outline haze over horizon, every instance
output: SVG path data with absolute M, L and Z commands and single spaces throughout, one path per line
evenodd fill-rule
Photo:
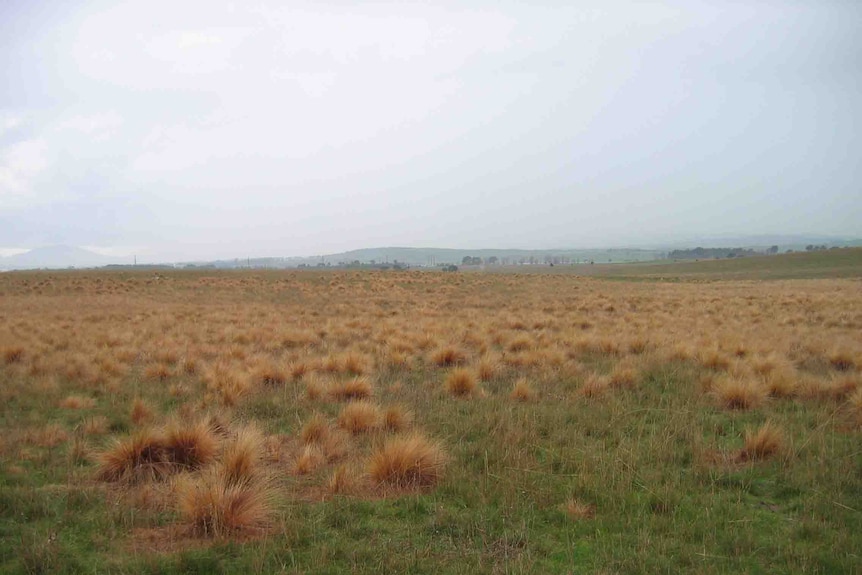
M 862 122 L 860 4 L 849 0 L 772 0 L 768 2 L 661 1 L 647 4 L 618 1 L 522 4 L 507 2 L 434 3 L 260 2 L 77 2 L 6 0 L 0 12 L 0 252 L 63 243 L 154 261 L 273 256 L 308 256 L 374 246 L 581 248 L 655 244 L 685 237 L 791 234 L 861 236 L 862 198 L 858 137 Z

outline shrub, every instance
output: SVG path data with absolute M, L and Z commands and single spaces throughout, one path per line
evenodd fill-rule
M 371 455 L 368 468 L 371 479 L 378 486 L 403 488 L 431 486 L 440 480 L 446 464 L 447 458 L 441 445 L 419 434 L 412 434 L 408 436 L 396 436 L 389 439 Z

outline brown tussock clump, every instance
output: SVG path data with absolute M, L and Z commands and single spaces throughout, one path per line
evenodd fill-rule
M 304 475 L 312 473 L 317 469 L 325 462 L 325 458 L 319 446 L 315 445 L 305 445 L 294 463 L 294 472 L 298 475 Z
M 855 370 L 856 364 L 853 354 L 849 350 L 841 350 L 836 350 L 831 353 L 828 358 L 829 363 L 832 368 L 838 371 L 845 372 Z
M 145 480 L 160 479 L 170 474 L 173 469 L 166 447 L 166 442 L 163 435 L 153 430 L 141 430 L 126 438 L 116 439 L 110 447 L 96 457 L 98 467 L 96 475 L 97 479 L 105 481 L 130 481 L 135 482 Z
M 366 377 L 358 377 L 338 383 L 333 384 L 329 389 L 329 395 L 336 400 L 346 400 L 365 399 L 371 397 L 373 390 L 370 380 Z
M 20 346 L 14 346 L 5 348 L 2 353 L 3 360 L 6 365 L 10 365 L 21 362 L 24 356 L 24 348 Z
M 94 416 L 86 419 L 82 425 L 82 430 L 85 435 L 100 435 L 107 432 L 109 425 L 108 419 L 104 416 Z
M 267 363 L 257 368 L 254 375 L 256 381 L 265 386 L 280 386 L 285 384 L 288 379 L 287 373 L 277 365 L 271 363 Z
M 164 437 L 165 441 L 165 450 L 170 461 L 185 469 L 197 469 L 213 461 L 218 451 L 219 442 L 212 429 L 206 422 L 186 423 L 178 421 L 173 421 L 166 426 Z
M 152 408 L 140 398 L 134 398 L 130 412 L 130 417 L 133 423 L 137 425 L 140 425 L 149 421 L 152 420 L 154 414 Z
M 318 377 L 312 376 L 306 380 L 305 387 L 305 394 L 307 399 L 311 401 L 315 401 L 320 399 L 326 391 L 326 386 L 320 380 Z
M 377 429 L 382 426 L 383 418 L 380 409 L 377 405 L 367 401 L 355 401 L 347 404 L 341 411 L 338 416 L 338 425 L 342 428 L 354 434 L 364 433 Z
M 726 371 L 730 366 L 730 360 L 719 351 L 715 349 L 701 351 L 698 358 L 701 364 L 707 368 L 716 371 Z
M 224 537 L 246 532 L 254 532 L 266 529 L 270 524 L 273 496 L 272 490 L 266 482 L 260 480 L 245 478 L 235 481 L 227 480 L 228 474 L 217 467 L 210 469 L 197 478 L 185 477 L 176 487 L 177 506 L 181 516 L 194 534 L 206 537 Z
M 358 487 L 358 477 L 359 473 L 355 470 L 350 468 L 346 465 L 339 465 L 334 471 L 329 480 L 327 486 L 330 493 L 335 494 L 347 494 L 355 492 Z
M 456 368 L 449 373 L 445 381 L 444 386 L 447 392 L 458 397 L 464 397 L 471 396 L 477 392 L 478 385 L 474 373 L 468 369 L 464 368 Z
M 321 443 L 327 438 L 330 433 L 330 427 L 328 422 L 324 416 L 319 412 L 315 412 L 312 416 L 303 426 L 300 432 L 300 438 L 303 444 Z
M 777 367 L 768 371 L 764 377 L 765 385 L 771 397 L 782 398 L 793 397 L 797 392 L 797 375 L 795 371 L 792 367 Z
M 496 375 L 499 370 L 499 363 L 491 358 L 483 357 L 479 362 L 476 368 L 477 375 L 480 381 L 485 382 L 491 381 Z
M 368 367 L 369 363 L 368 359 L 364 356 L 354 352 L 349 352 L 343 356 L 341 368 L 343 372 L 351 375 L 358 376 L 368 373 Z
M 415 433 L 407 436 L 395 436 L 390 438 L 379 448 L 371 454 L 368 465 L 368 472 L 373 483 L 379 487 L 409 488 L 414 487 L 426 487 L 436 484 L 441 478 L 447 462 L 447 457 L 441 445 L 428 439 L 421 434 Z
M 144 377 L 149 380 L 156 381 L 164 381 L 172 377 L 173 373 L 169 365 L 162 363 L 156 363 L 158 364 L 149 365 L 144 371 Z
M 594 505 L 586 503 L 576 498 L 569 498 L 563 505 L 563 510 L 571 519 L 576 520 L 590 519 L 594 517 L 596 509 Z
M 403 431 L 411 426 L 414 418 L 413 412 L 401 405 L 388 406 L 384 411 L 383 416 L 383 427 L 389 431 L 395 432 L 399 432 Z
M 466 354 L 459 348 L 452 346 L 446 346 L 435 351 L 432 356 L 433 363 L 439 367 L 450 367 L 463 364 L 466 362 L 467 358 Z
M 611 373 L 608 380 L 611 387 L 618 388 L 633 388 L 637 382 L 639 375 L 637 370 L 631 367 L 621 365 L 617 365 Z
M 763 403 L 767 397 L 767 388 L 752 379 L 742 379 L 730 377 L 724 377 L 717 380 L 713 386 L 712 392 L 724 406 L 730 409 L 739 409 L 743 410 L 756 407 Z
M 577 391 L 578 395 L 587 398 L 597 398 L 602 396 L 610 390 L 610 380 L 606 377 L 595 374 L 591 374 Z
M 739 459 L 744 461 L 757 460 L 763 460 L 779 453 L 783 447 L 785 442 L 785 438 L 783 430 L 779 427 L 771 422 L 767 422 L 756 430 L 746 430 L 744 438 L 744 445 L 739 454 Z
M 536 395 L 534 390 L 525 378 L 522 378 L 516 381 L 510 394 L 510 398 L 516 401 L 525 402 L 532 401 Z
M 238 430 L 233 438 L 226 442 L 223 451 L 220 468 L 228 483 L 239 483 L 253 479 L 258 476 L 261 457 L 265 448 L 264 438 L 258 429 L 251 424 Z
M 66 409 L 83 409 L 92 407 L 96 401 L 92 398 L 72 395 L 65 398 L 59 403 L 59 407 Z

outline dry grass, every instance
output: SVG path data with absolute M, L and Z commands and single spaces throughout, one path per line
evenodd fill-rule
M 241 483 L 255 478 L 259 472 L 261 460 L 265 447 L 264 439 L 260 431 L 252 424 L 239 429 L 233 438 L 226 441 L 223 450 L 220 468 L 225 475 L 225 480 L 229 483 Z
M 478 391 L 478 386 L 475 374 L 470 370 L 466 368 L 455 368 L 449 372 L 445 380 L 444 387 L 447 392 L 458 397 L 466 397 L 474 395 Z
M 359 484 L 358 472 L 346 465 L 339 465 L 332 474 L 327 485 L 328 491 L 333 494 L 350 494 L 357 491 Z
M 717 380 L 713 386 L 712 392 L 722 405 L 730 409 L 737 409 L 744 410 L 753 408 L 759 406 L 766 400 L 768 395 L 767 388 L 756 381 L 752 379 L 743 379 L 727 376 Z
M 187 423 L 178 421 L 173 421 L 167 425 L 164 435 L 166 453 L 172 462 L 186 469 L 196 469 L 208 464 L 214 460 L 219 448 L 219 442 L 210 426 L 204 422 Z
M 378 405 L 365 401 L 351 402 L 344 406 L 338 416 L 338 425 L 347 431 L 354 434 L 369 432 L 380 428 L 383 423 L 383 415 Z
M 2 356 L 5 365 L 10 365 L 21 362 L 24 357 L 24 348 L 21 346 L 12 346 L 3 349 Z
M 321 413 L 315 412 L 312 416 L 303 426 L 300 432 L 300 438 L 303 444 L 323 443 L 330 433 L 330 428 L 329 423 Z
M 347 400 L 366 399 L 372 396 L 373 388 L 370 380 L 366 377 L 356 377 L 345 381 L 333 384 L 329 389 L 329 395 L 336 400 Z
M 271 524 L 273 492 L 265 481 L 245 477 L 238 480 L 229 480 L 230 472 L 215 467 L 194 478 L 188 477 L 179 482 L 176 488 L 177 507 L 183 520 L 196 535 L 208 537 L 227 537 L 246 532 L 260 532 Z
M 754 430 L 749 429 L 745 432 L 744 441 L 744 445 L 739 454 L 740 460 L 762 460 L 778 454 L 782 449 L 785 443 L 785 435 L 782 429 L 772 422 L 768 422 Z
M 154 415 L 153 409 L 143 400 L 140 398 L 136 398 L 133 402 L 130 411 L 130 418 L 135 425 L 141 425 L 152 420 Z
M 368 472 L 373 483 L 379 487 L 392 487 L 401 488 L 424 487 L 436 484 L 441 478 L 447 462 L 447 457 L 441 445 L 428 439 L 423 435 L 416 433 L 405 436 L 396 436 L 389 439 L 379 448 L 371 454 L 368 465 Z
M 610 388 L 610 383 L 609 378 L 595 374 L 590 374 L 578 390 L 578 395 L 585 398 L 597 398 L 602 396 L 608 392 Z
M 510 394 L 511 398 L 516 401 L 525 402 L 535 400 L 536 394 L 533 388 L 525 378 L 519 378 L 514 385 Z
M 60 407 L 66 409 L 81 409 L 90 408 L 95 405 L 95 401 L 93 398 L 71 395 L 63 399 L 59 404 Z
M 576 498 L 570 498 L 564 503 L 563 508 L 564 512 L 573 520 L 579 520 L 590 519 L 595 516 L 595 506 L 584 502 Z
M 388 406 L 384 411 L 383 416 L 383 427 L 389 431 L 398 432 L 404 431 L 411 426 L 414 419 L 414 413 L 404 406 L 400 405 Z
M 109 448 L 97 455 L 97 478 L 104 481 L 138 481 L 163 478 L 175 470 L 168 453 L 165 438 L 160 432 L 149 429 L 139 431 L 128 437 L 115 440 Z
M 298 475 L 304 475 L 312 473 L 320 467 L 326 460 L 324 455 L 319 446 L 311 444 L 305 445 L 294 463 L 294 472 Z
M 464 364 L 467 360 L 467 356 L 465 352 L 459 348 L 454 346 L 445 346 L 435 351 L 432 355 L 432 362 L 439 367 L 450 367 Z

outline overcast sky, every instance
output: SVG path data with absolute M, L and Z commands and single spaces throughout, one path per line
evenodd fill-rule
M 505 247 L 533 248 L 644 245 L 682 237 L 778 233 L 862 235 L 862 4 L 856 0 L 651 1 L 361 3 L 346 1 L 284 2 L 3 0 L 0 4 L 0 250 L 66 243 L 158 260 L 319 254 L 372 246 Z

